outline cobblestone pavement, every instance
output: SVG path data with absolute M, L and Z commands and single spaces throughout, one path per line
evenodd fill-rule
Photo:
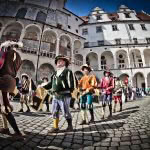
M 95 103 L 94 105 L 95 115 L 95 124 L 83 125 L 78 125 L 81 120 L 79 111 L 75 110 L 72 111 L 73 120 L 74 132 L 64 132 L 67 126 L 67 123 L 64 118 L 61 118 L 59 125 L 62 132 L 55 134 L 49 134 L 48 131 L 52 126 L 52 120 L 51 115 L 45 112 L 40 112 L 24 113 L 14 112 L 14 114 L 20 129 L 26 133 L 26 138 L 24 141 L 20 140 L 16 140 L 10 136 L 0 134 L 0 149 L 9 150 L 16 150 L 14 149 L 23 150 L 28 150 L 32 149 L 36 150 L 40 149 L 57 150 L 64 150 L 62 149 L 70 150 L 74 149 L 95 150 L 150 150 L 150 97 L 146 97 L 146 98 L 139 100 L 128 102 L 123 105 L 123 111 L 115 113 L 111 119 L 107 119 L 103 120 L 99 119 L 102 117 L 101 110 L 101 106 Z M 18 103 L 13 102 L 16 112 L 19 108 Z M 12 128 L 10 132 L 13 132 Z

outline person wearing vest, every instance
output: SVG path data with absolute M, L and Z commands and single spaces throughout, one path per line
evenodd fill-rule
M 103 98 L 102 99 L 103 115 L 102 119 L 106 118 L 105 117 L 105 110 L 107 103 L 109 107 L 109 117 L 112 117 L 112 95 L 114 87 L 114 81 L 112 75 L 112 74 L 109 70 L 105 70 L 104 72 L 104 76 L 101 80 L 100 82 L 100 86 L 99 86 L 102 91 Z
M 75 88 L 75 78 L 73 73 L 69 68 L 68 70 L 69 62 L 69 61 L 67 57 L 60 55 L 58 55 L 55 59 L 56 68 L 56 72 L 52 75 L 51 80 L 47 85 L 43 86 L 43 88 L 48 89 L 46 90 L 50 89 L 53 96 L 52 101 L 52 107 L 53 123 L 53 127 L 49 132 L 53 133 L 54 132 L 58 132 L 59 130 L 58 123 L 59 125 L 59 115 L 60 109 L 62 112 L 64 117 L 65 117 L 68 124 L 66 131 L 73 131 L 72 121 L 72 117 L 69 108 L 70 106 L 71 94 Z
M 19 111 L 19 112 L 23 112 L 23 104 L 25 104 L 27 108 L 27 111 L 25 112 L 30 112 L 29 103 L 28 105 L 29 101 L 29 89 L 30 83 L 29 76 L 28 75 L 24 73 L 24 74 L 21 75 L 21 91 L 20 89 L 21 96 L 20 100 L 21 108 Z
M 15 119 L 12 113 L 13 109 L 13 108 L 9 101 L 9 94 L 13 94 L 16 89 L 16 82 L 15 78 L 20 67 L 22 63 L 21 57 L 17 51 L 17 49 L 23 47 L 23 44 L 20 42 L 13 42 L 7 41 L 1 44 L 1 50 L 4 50 L 5 52 L 4 63 L 1 69 L 0 70 L 0 89 L 2 96 L 1 94 L 0 103 L 0 111 L 2 115 L 3 124 L 3 128 L 0 128 L 0 133 L 5 134 L 10 134 L 7 121 L 9 122 L 15 133 L 12 135 L 21 138 L 25 135 L 24 134 L 20 132 Z
M 114 83 L 115 81 L 114 86 L 115 84 L 113 93 L 114 99 L 114 104 L 115 102 L 113 112 L 115 113 L 116 112 L 116 108 L 118 101 L 120 105 L 120 113 L 122 110 L 122 99 L 121 98 L 122 94 L 123 84 L 119 77 L 114 77 Z
M 87 123 L 86 121 L 87 115 L 87 114 L 86 110 L 88 109 L 90 113 L 91 117 L 91 119 L 89 123 L 94 123 L 94 119 L 93 104 L 93 96 L 94 88 L 97 83 L 96 81 L 96 77 L 94 75 L 90 75 L 91 69 L 89 65 L 85 64 L 86 65 L 81 66 L 81 71 L 83 72 L 84 76 L 80 79 L 79 84 L 80 85 L 78 85 L 81 92 L 79 93 L 81 93 L 80 100 L 80 105 L 82 106 L 80 106 L 82 118 L 82 123 L 81 121 L 80 125 L 83 125 Z

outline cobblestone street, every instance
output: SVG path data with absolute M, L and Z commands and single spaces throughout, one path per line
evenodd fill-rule
M 59 125 L 62 132 L 55 134 L 49 134 L 48 131 L 52 126 L 52 119 L 50 114 L 46 112 L 41 112 L 21 113 L 17 112 L 19 109 L 17 101 L 13 103 L 15 110 L 14 114 L 20 129 L 26 133 L 26 139 L 23 141 L 17 141 L 13 138 L 11 136 L 5 135 L 0 134 L 0 149 L 9 150 L 16 150 L 14 149 L 22 150 L 39 149 L 60 150 L 65 149 L 72 150 L 70 149 L 104 150 L 150 150 L 150 96 L 145 98 L 128 102 L 123 105 L 123 111 L 121 112 L 113 113 L 113 117 L 110 119 L 101 120 L 102 115 L 101 112 L 101 106 L 95 103 L 94 105 L 95 115 L 95 124 L 83 125 L 78 125 L 81 120 L 79 111 L 75 110 L 72 110 L 74 132 L 63 132 L 67 127 L 67 123 L 64 118 L 61 118 Z M 12 128 L 10 132 L 13 132 Z

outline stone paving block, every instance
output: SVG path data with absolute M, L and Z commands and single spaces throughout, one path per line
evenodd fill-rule
M 130 147 L 128 146 L 122 146 L 118 147 L 118 150 L 130 150 Z
M 119 142 L 111 142 L 111 144 L 109 145 L 114 146 L 119 146 Z
M 140 150 L 141 149 L 140 145 L 132 145 L 130 146 L 131 150 Z
M 129 142 L 120 142 L 121 147 L 123 145 L 131 145 L 131 142 L 127 141 Z
M 149 148 L 150 150 L 150 144 L 148 143 L 143 143 L 145 144 L 141 144 L 141 147 L 144 149 L 148 148 L 147 149 Z
M 96 150 L 107 150 L 107 147 L 96 147 Z
M 141 144 L 141 140 L 132 140 L 131 142 L 133 145 L 137 145 Z

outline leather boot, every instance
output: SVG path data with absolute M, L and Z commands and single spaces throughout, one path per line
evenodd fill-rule
M 122 110 L 122 101 L 120 104 L 120 113 Z
M 89 109 L 90 115 L 91 115 L 91 119 L 89 123 L 94 123 L 94 114 L 93 109 Z
M 72 121 L 71 117 L 70 119 L 67 119 L 68 126 L 66 130 L 66 131 L 70 132 L 73 131 Z
M 109 111 L 110 113 L 108 117 L 112 117 L 112 104 L 110 104 L 109 107 Z

